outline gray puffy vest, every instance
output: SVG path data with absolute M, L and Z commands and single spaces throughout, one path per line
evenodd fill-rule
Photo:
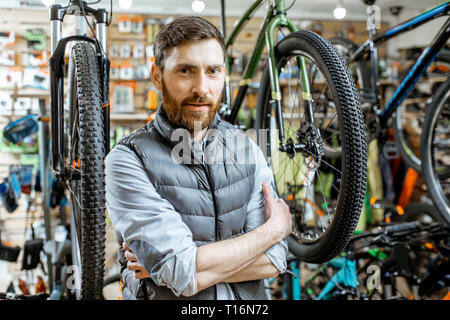
M 216 115 L 210 127 L 212 134 L 206 138 L 205 152 L 194 152 L 189 148 L 173 149 L 180 147 L 179 141 L 172 141 L 172 134 L 176 132 L 168 120 L 162 105 L 158 110 L 155 120 L 125 137 L 118 142 L 136 153 L 142 162 L 152 183 L 160 194 L 172 204 L 192 233 L 194 242 L 199 246 L 236 237 L 244 233 L 248 202 L 254 186 L 255 174 L 255 164 L 241 161 L 237 161 L 238 157 L 251 154 L 250 145 L 247 137 Z M 124 267 L 122 276 L 125 286 L 135 295 L 142 295 L 141 290 L 134 283 L 145 284 L 144 291 L 148 298 L 157 299 L 216 299 L 216 286 L 205 289 L 191 297 L 176 297 L 168 287 L 158 287 L 150 278 L 143 281 L 133 280 L 132 272 L 123 277 L 127 271 Z M 257 280 L 230 284 L 237 299 L 266 299 L 263 280 Z M 227 140 L 230 131 L 225 134 L 225 129 L 235 132 L 233 136 L 243 139 L 246 143 L 238 145 L 238 149 L 227 147 L 232 143 Z M 173 150 L 185 160 L 180 163 L 173 161 Z M 119 260 L 125 262 L 123 252 L 119 249 Z

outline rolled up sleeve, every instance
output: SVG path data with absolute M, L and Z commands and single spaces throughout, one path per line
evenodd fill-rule
M 150 275 L 152 280 L 159 286 L 166 286 L 171 289 L 176 296 L 191 296 L 197 293 L 196 278 L 196 259 L 197 247 L 192 238 L 192 233 L 167 199 L 161 197 L 150 180 L 140 160 L 135 153 L 125 146 L 117 145 L 108 155 L 106 159 L 106 205 L 108 214 L 115 229 L 120 232 L 124 240 Z
M 278 196 L 275 190 L 272 170 L 270 169 L 260 148 L 253 142 L 251 142 L 254 156 L 256 160 L 255 183 L 253 191 L 247 208 L 246 231 L 247 232 L 261 225 L 265 222 L 265 216 L 264 212 L 265 206 L 265 197 L 262 190 L 262 182 L 267 181 L 271 186 L 272 192 L 274 199 L 278 199 Z M 280 274 L 285 272 L 287 267 L 286 259 L 288 248 L 286 239 L 269 248 L 265 253 L 268 258 L 275 266 L 279 270 Z

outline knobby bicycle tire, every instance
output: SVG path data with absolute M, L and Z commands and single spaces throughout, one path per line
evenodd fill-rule
M 343 161 L 342 162 L 342 179 L 340 183 L 340 192 L 336 211 L 330 224 L 321 236 L 313 241 L 302 241 L 293 235 L 287 238 L 290 252 L 304 262 L 320 263 L 330 260 L 340 253 L 345 247 L 354 231 L 361 213 L 365 193 L 367 174 L 367 148 L 364 121 L 354 83 L 343 59 L 329 42 L 317 34 L 309 31 L 292 32 L 277 44 L 276 51 L 277 70 L 281 71 L 281 62 L 299 51 L 304 52 L 315 60 L 321 67 L 321 71 L 330 83 L 330 89 L 336 99 L 337 111 L 337 116 L 342 124 L 341 132 Z M 270 118 L 270 92 L 271 94 L 269 69 L 266 65 L 261 81 L 257 105 L 257 114 L 255 123 L 256 129 L 267 129 L 268 117 Z
M 80 287 L 78 291 L 77 298 L 85 300 L 101 299 L 104 279 L 105 249 L 105 181 L 104 166 L 105 150 L 100 77 L 98 62 L 94 48 L 88 42 L 78 42 L 72 47 L 71 62 L 73 75 L 71 88 L 72 104 L 70 112 L 70 144 L 75 152 L 69 165 L 77 167 L 80 172 L 80 180 L 71 181 L 71 194 L 72 215 L 71 220 L 72 250 L 74 257 L 74 262 L 79 268 L 81 272 Z M 80 261 L 76 261 L 77 255 Z
M 447 118 L 449 117 L 450 95 L 450 78 L 440 86 L 433 98 L 427 110 L 421 138 L 421 145 L 422 167 L 424 177 L 428 191 L 434 203 L 440 214 L 447 224 L 450 224 L 450 199 L 444 193 L 443 187 L 441 184 L 441 179 L 450 179 L 450 168 L 447 164 L 439 168 L 441 169 L 439 173 L 434 170 L 435 159 L 434 148 L 435 128 L 440 114 L 444 114 Z M 448 121 L 446 128 L 448 131 Z M 448 139 L 448 132 L 447 134 L 447 141 Z
M 356 85 L 358 86 L 360 91 L 364 91 L 362 93 L 370 87 L 371 80 L 370 79 L 370 74 L 369 67 L 367 61 L 363 60 L 359 60 L 354 62 L 354 68 L 350 70 Z M 358 46 L 350 40 L 342 37 L 335 37 L 328 40 L 336 47 L 342 46 L 347 51 L 347 55 L 343 56 L 344 59 L 346 59 L 354 52 L 358 49 Z

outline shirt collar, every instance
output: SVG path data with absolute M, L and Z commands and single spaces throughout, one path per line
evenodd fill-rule
M 191 151 L 191 156 L 196 162 L 200 161 L 203 162 L 205 147 L 210 143 L 217 142 L 214 131 L 209 129 L 219 129 L 219 125 L 222 120 L 221 119 L 220 114 L 216 113 L 201 143 L 197 143 L 191 138 L 189 133 L 182 137 L 185 139 L 182 143 L 187 143 Z M 167 114 L 161 103 L 159 107 L 155 116 L 154 124 L 155 128 L 159 133 L 172 147 L 179 143 L 179 140 L 172 140 L 173 135 L 174 131 L 181 128 L 180 126 L 176 126 L 168 120 Z

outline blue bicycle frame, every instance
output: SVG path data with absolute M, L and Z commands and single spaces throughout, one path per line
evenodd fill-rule
M 337 271 L 335 273 L 322 289 L 320 293 L 315 299 L 318 300 L 327 300 L 330 298 L 330 294 L 338 284 L 352 288 L 356 288 L 358 284 L 357 275 L 356 261 L 347 259 L 347 258 L 339 256 L 331 260 L 320 267 L 331 266 Z M 288 278 L 290 283 L 284 283 L 283 288 L 283 299 L 302 300 L 301 296 L 300 265 L 300 260 L 289 261 L 289 268 L 293 274 Z M 290 285 L 290 290 L 286 290 L 288 285 Z
M 390 100 L 382 111 L 378 110 L 380 103 L 380 98 L 378 94 L 375 94 L 376 101 L 375 110 L 380 115 L 380 124 L 385 127 L 388 120 L 407 96 L 425 71 L 445 45 L 450 37 L 450 18 L 448 18 L 429 46 L 425 48 L 407 75 L 402 81 Z M 450 1 L 447 1 L 411 19 L 391 28 L 380 34 L 376 34 L 374 23 L 371 25 L 369 39 L 350 56 L 348 62 L 353 62 L 358 60 L 365 59 L 365 56 L 368 52 L 371 64 L 371 73 L 375 80 L 371 84 L 371 92 L 375 92 L 379 86 L 377 45 L 382 43 L 400 34 L 411 30 L 427 22 L 442 16 L 448 15 L 450 11 Z

